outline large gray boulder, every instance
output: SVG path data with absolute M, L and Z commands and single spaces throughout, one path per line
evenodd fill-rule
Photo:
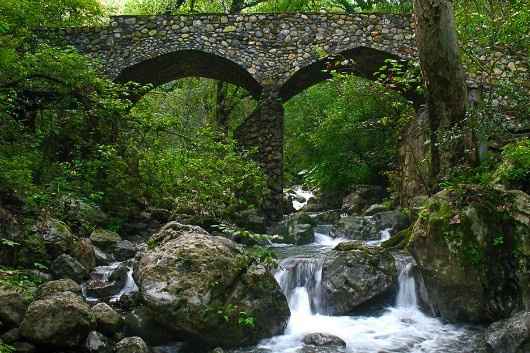
M 70 253 L 74 247 L 75 243 L 77 242 L 77 238 L 72 233 L 69 227 L 65 223 L 55 219 L 49 219 L 37 225 L 37 233 L 43 238 L 48 255 L 52 258 L 57 257 L 64 253 Z
M 447 320 L 453 322 L 489 323 L 509 317 L 513 312 L 530 310 L 530 274 L 527 270 L 530 266 L 530 196 L 520 191 L 508 191 L 478 186 L 461 186 L 457 189 L 445 190 L 437 194 L 428 201 L 412 229 L 409 247 L 417 263 L 417 268 L 423 279 L 429 302 L 437 313 Z
M 323 264 L 321 285 L 322 291 L 322 297 L 328 314 L 341 315 L 350 313 L 360 306 L 391 295 L 397 283 L 397 272 L 394 259 L 388 251 L 377 247 L 366 247 L 357 242 L 339 244 L 334 250 L 327 254 Z
M 286 299 L 270 271 L 259 263 L 259 259 L 244 252 L 232 241 L 222 237 L 213 237 L 201 228 L 172 222 L 164 226 L 161 231 L 152 237 L 151 242 L 159 245 L 145 253 L 138 263 L 134 273 L 142 298 L 153 317 L 170 332 L 184 333 L 211 346 L 237 346 L 255 343 L 260 339 L 278 334 L 283 330 L 290 315 Z
M 123 324 L 123 320 L 120 314 L 107 304 L 105 303 L 99 303 L 92 307 L 92 311 L 95 317 L 97 325 L 98 330 L 105 334 L 110 336 L 116 333 L 122 328 Z
M 50 281 L 43 284 L 39 286 L 37 294 L 37 299 L 43 299 L 54 295 L 58 293 L 69 291 L 75 294 L 81 294 L 81 286 L 71 279 L 59 279 L 61 280 Z
M 71 256 L 67 254 L 62 254 L 53 261 L 51 265 L 51 270 L 53 274 L 56 279 L 72 279 L 78 283 L 82 283 L 86 279 L 88 278 L 89 272 L 81 263 Z
M 359 216 L 347 216 L 342 218 L 333 226 L 332 233 L 335 237 L 356 240 L 363 240 L 367 241 L 380 239 L 379 229 L 371 217 Z
M 487 330 L 485 336 L 488 347 L 495 353 L 524 353 L 529 352 L 528 348 L 530 348 L 530 312 L 521 312 L 508 319 L 493 323 Z
M 27 308 L 27 304 L 22 294 L 18 291 L 0 286 L 0 320 L 6 328 L 16 327 L 21 323 L 24 317 L 25 312 Z
M 30 341 L 38 345 L 42 345 L 69 348 L 78 346 L 84 342 L 89 332 L 95 328 L 96 324 L 96 319 L 89 306 L 82 300 L 80 296 L 70 292 L 61 292 L 49 297 L 35 301 L 29 307 L 26 313 L 24 320 L 21 325 L 21 334 Z
M 122 240 L 120 235 L 118 233 L 103 229 L 97 228 L 91 233 L 90 238 L 91 242 L 100 249 L 105 250 L 112 250 L 118 242 Z

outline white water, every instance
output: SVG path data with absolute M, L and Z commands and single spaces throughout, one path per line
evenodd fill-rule
M 402 267 L 399 276 L 399 289 L 394 306 L 388 308 L 379 316 L 329 316 L 318 313 L 325 311 L 320 308 L 319 288 L 322 272 L 322 258 L 298 256 L 281 261 L 286 265 L 274 275 L 288 298 L 291 316 L 284 334 L 261 342 L 258 348 L 275 353 L 298 353 L 303 346 L 302 340 L 305 335 L 317 332 L 338 336 L 347 343 L 346 351 L 339 347 L 335 352 L 362 353 L 461 353 L 469 349 L 468 341 L 470 337 L 463 328 L 444 324 L 439 320 L 425 315 L 418 309 L 415 280 L 412 274 L 413 264 L 398 261 L 398 266 Z M 316 243 L 329 247 L 336 245 L 336 241 L 324 234 L 317 234 Z M 381 235 L 381 239 L 389 237 L 390 233 L 386 230 Z
M 303 190 L 300 186 L 296 186 L 293 190 L 292 195 L 294 196 L 293 205 L 294 209 L 298 211 L 299 210 L 306 206 L 309 199 L 313 198 L 314 196 L 313 192 L 305 190 Z M 297 199 L 301 199 L 305 201 L 301 202 Z
M 109 302 L 118 302 L 124 294 L 125 295 L 130 294 L 138 291 L 138 288 L 133 278 L 133 266 L 129 263 L 125 263 L 128 267 L 127 278 L 125 283 L 123 287 L 120 292 L 116 294 L 109 298 Z M 111 275 L 123 262 L 115 262 L 107 266 L 97 266 L 94 270 L 90 275 L 92 279 L 96 279 L 104 282 L 108 282 Z M 85 283 L 81 286 L 82 290 L 82 294 L 89 303 L 95 303 L 100 302 L 98 298 L 88 296 L 86 293 Z

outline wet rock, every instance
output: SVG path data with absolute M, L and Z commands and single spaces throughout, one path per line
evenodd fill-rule
M 328 224 L 333 224 L 339 221 L 340 219 L 340 211 L 338 210 L 328 210 L 330 211 L 318 212 L 308 212 L 307 214 L 312 221 L 311 224 L 319 225 Z
M 364 211 L 363 215 L 366 216 L 371 216 L 377 213 L 381 212 L 388 211 L 388 207 L 386 205 L 380 204 L 373 204 Z
M 286 217 L 284 220 L 277 225 L 277 229 L 274 229 L 273 232 L 277 232 L 282 238 L 281 242 L 299 245 L 308 244 L 314 241 L 314 228 L 316 224 L 315 220 L 310 217 L 307 213 L 301 212 Z
M 407 216 L 403 214 L 400 210 L 391 210 L 377 213 L 373 215 L 372 219 L 375 223 L 377 231 L 388 229 L 394 234 L 406 228 L 411 224 Z
M 128 337 L 123 339 L 116 344 L 115 351 L 117 353 L 149 353 L 149 349 L 147 345 L 142 338 L 138 337 Z
M 32 303 L 27 310 L 25 318 L 21 325 L 21 335 L 33 343 L 68 348 L 75 347 L 83 343 L 89 332 L 95 328 L 96 322 L 95 317 L 88 305 L 77 295 L 70 292 L 63 292 L 50 297 L 38 300 Z
M 351 193 L 344 197 L 342 204 L 342 212 L 351 215 L 360 214 L 371 205 L 380 202 L 384 198 L 385 192 L 384 188 L 379 186 L 365 185 L 358 185 L 354 187 Z
M 118 242 L 122 240 L 119 234 L 114 232 L 98 228 L 91 233 L 90 238 L 91 242 L 97 247 L 104 250 L 110 250 L 114 248 Z
M 487 330 L 485 335 L 487 343 L 494 353 L 522 353 L 527 351 L 523 350 L 524 343 L 530 343 L 530 312 L 521 312 L 508 319 L 493 323 Z
M 389 252 L 380 248 L 356 246 L 349 247 L 340 247 L 326 255 L 322 271 L 322 294 L 327 313 L 335 315 L 341 315 L 353 312 L 356 308 L 387 296 L 391 296 L 397 283 L 397 272 L 394 259 Z
M 44 283 L 38 288 L 37 299 L 43 299 L 47 297 L 52 296 L 58 293 L 69 291 L 75 294 L 81 294 L 81 286 L 71 279 L 60 279 L 62 280 L 57 280 Z
M 111 307 L 105 303 L 99 303 L 92 307 L 92 311 L 95 316 L 96 321 L 98 330 L 107 335 L 111 335 L 117 332 L 122 328 L 123 324 L 123 320 L 121 316 Z
M 37 226 L 37 233 L 39 233 L 44 241 L 47 252 L 51 258 L 57 257 L 64 253 L 68 253 L 72 250 L 77 239 L 72 233 L 69 227 L 63 222 L 53 219 L 48 219 L 48 220 L 38 225 Z
M 345 347 L 346 343 L 340 338 L 336 336 L 327 334 L 319 333 L 313 333 L 306 335 L 303 339 L 304 344 L 316 346 L 336 346 Z
M 159 246 L 146 252 L 135 269 L 135 275 L 143 301 L 156 320 L 166 328 L 166 332 L 183 332 L 209 345 L 234 346 L 256 343 L 261 338 L 270 337 L 282 331 L 290 314 L 286 299 L 270 272 L 262 266 L 246 261 L 241 249 L 233 242 L 225 238 L 211 236 L 201 228 L 172 222 L 163 227 L 151 240 Z
M 509 191 L 468 185 L 452 190 L 445 190 L 437 194 L 429 200 L 412 229 L 409 247 L 417 263 L 417 268 L 423 279 L 429 300 L 436 312 L 449 321 L 456 322 L 488 323 L 502 319 L 517 311 L 528 311 L 530 307 L 529 273 L 526 269 L 530 267 L 530 197 L 521 191 Z
M 116 243 L 113 254 L 118 261 L 125 261 L 135 257 L 137 250 L 137 248 L 135 244 L 127 240 L 123 240 Z
M 62 254 L 53 261 L 51 265 L 51 270 L 55 278 L 59 279 L 63 279 L 68 278 L 80 283 L 87 279 L 89 273 L 87 269 L 79 262 L 71 256 L 66 254 Z
M 6 288 L 0 286 L 0 320 L 6 328 L 17 327 L 22 321 L 27 308 L 27 304 L 22 294 L 14 290 Z
M 115 261 L 114 255 L 106 253 L 97 247 L 94 247 L 94 252 L 96 264 L 98 266 L 106 266 L 110 264 Z
M 338 238 L 342 238 L 367 241 L 380 239 L 380 235 L 379 230 L 371 217 L 357 216 L 348 216 L 346 217 L 342 217 L 334 226 L 332 230 L 333 235 Z
M 90 353 L 112 353 L 113 349 L 111 344 L 109 340 L 102 334 L 96 331 L 93 331 L 88 334 L 85 344 L 86 350 Z

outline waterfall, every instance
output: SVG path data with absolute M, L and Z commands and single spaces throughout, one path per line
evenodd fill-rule
M 282 261 L 280 265 L 280 270 L 274 275 L 282 290 L 288 299 L 292 312 L 302 307 L 305 311 L 306 306 L 298 303 L 301 301 L 307 301 L 310 312 L 317 313 L 322 311 L 321 288 L 322 270 L 324 258 L 292 257 Z
M 288 300 L 291 316 L 283 335 L 264 340 L 253 349 L 239 350 L 235 353 L 259 353 L 265 351 L 277 353 L 288 353 L 304 351 L 303 336 L 312 333 L 320 333 L 333 335 L 342 339 L 346 344 L 345 348 L 334 347 L 324 351 L 332 353 L 365 353 L 388 352 L 415 353 L 461 353 L 473 345 L 473 333 L 462 328 L 450 325 L 446 325 L 439 320 L 426 315 L 419 310 L 416 290 L 418 286 L 414 277 L 414 259 L 410 256 L 394 253 L 398 272 L 398 292 L 393 306 L 385 308 L 382 312 L 372 315 L 330 316 L 326 314 L 321 287 L 322 273 L 326 253 L 332 250 L 333 239 L 328 236 L 325 228 L 320 228 L 314 244 L 291 247 L 292 252 L 282 261 L 275 277 Z M 381 240 L 372 243 L 366 242 L 367 246 L 377 246 L 390 235 L 388 229 L 381 233 Z
M 416 282 L 412 272 L 414 264 L 409 261 L 401 270 L 398 278 L 399 288 L 396 301 L 396 307 L 401 308 L 412 308 L 417 309 L 418 306 L 417 303 Z

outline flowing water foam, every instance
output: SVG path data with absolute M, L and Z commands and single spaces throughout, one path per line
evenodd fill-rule
M 279 271 L 274 275 L 288 299 L 291 315 L 288 325 L 283 335 L 262 341 L 258 347 L 260 352 L 289 353 L 299 352 L 304 346 L 302 340 L 305 335 L 317 332 L 338 336 L 347 343 L 346 349 L 336 348 L 336 352 L 361 353 L 389 353 L 393 352 L 408 353 L 451 353 L 472 352 L 467 350 L 473 335 L 465 328 L 444 324 L 438 319 L 427 316 L 419 309 L 411 257 L 401 257 L 396 261 L 399 269 L 399 288 L 395 303 L 381 314 L 372 316 L 327 316 L 321 304 L 320 285 L 322 274 L 323 257 L 338 241 L 320 232 L 316 237 L 316 245 L 320 246 L 320 256 L 307 256 L 299 255 L 287 258 L 282 261 Z M 391 234 L 387 230 L 381 233 L 381 241 Z M 252 350 L 244 350 L 240 352 L 255 352 Z

